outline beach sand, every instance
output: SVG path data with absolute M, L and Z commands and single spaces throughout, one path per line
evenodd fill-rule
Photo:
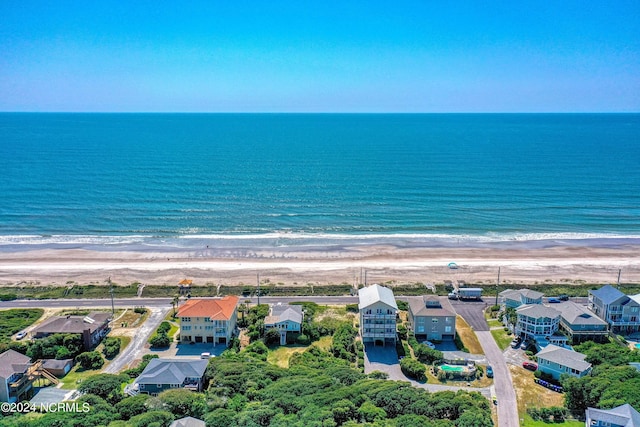
M 273 283 L 289 285 L 360 283 L 365 270 L 368 283 L 442 283 L 450 279 L 479 284 L 495 284 L 499 266 L 501 270 L 501 283 L 535 284 L 550 283 L 615 283 L 620 268 L 622 283 L 640 283 L 640 248 L 636 245 L 623 245 L 616 247 L 596 247 L 561 245 L 555 247 L 531 248 L 488 247 L 466 248 L 401 247 L 377 245 L 358 245 L 353 247 L 325 248 L 301 248 L 291 247 L 255 250 L 218 250 L 212 248 L 196 251 L 179 250 L 158 252 L 138 251 L 97 251 L 82 249 L 52 249 L 6 252 L 0 253 L 0 284 L 9 286 L 20 284 L 63 285 L 71 281 L 79 284 L 102 283 L 108 276 L 116 283 L 124 285 L 137 282 L 148 285 L 175 284 L 183 278 L 193 279 L 194 285 L 217 284 L 235 285 L 255 283 L 257 274 Z M 460 266 L 455 271 L 447 267 L 451 261 Z

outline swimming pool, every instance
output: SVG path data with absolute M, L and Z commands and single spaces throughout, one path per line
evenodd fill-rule
M 636 343 L 638 344 L 635 344 L 635 347 L 638 349 L 640 349 L 640 343 Z
M 453 372 L 462 372 L 466 370 L 466 366 L 452 365 L 444 364 L 438 367 L 444 371 Z

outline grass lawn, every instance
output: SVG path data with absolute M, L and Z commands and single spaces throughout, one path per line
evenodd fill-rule
M 76 389 L 84 379 L 90 376 L 98 374 L 101 372 L 101 369 L 95 370 L 84 370 L 80 365 L 76 365 L 65 377 L 61 379 L 62 384 L 61 388 L 68 390 Z
M 502 328 L 500 329 L 494 329 L 490 331 L 496 342 L 498 346 L 501 350 L 505 350 L 510 344 L 513 339 L 513 335 L 509 332 L 505 332 Z
M 44 309 L 11 309 L 0 311 L 0 342 L 8 342 L 11 340 L 11 336 L 36 322 L 44 313 Z
M 468 349 L 471 354 L 484 354 L 483 350 L 477 337 L 475 333 L 472 329 L 467 323 L 461 316 L 457 316 L 456 321 L 456 330 L 465 347 Z
M 490 328 L 495 327 L 503 327 L 503 324 L 499 321 L 496 319 L 489 318 L 488 317 L 487 322 Z
M 552 391 L 533 382 L 534 377 L 533 373 L 517 366 L 508 365 L 516 393 L 519 417 L 524 420 L 520 425 L 524 427 L 539 427 L 552 425 L 556 426 L 573 427 L 584 426 L 584 422 L 570 421 L 563 423 L 555 423 L 549 424 L 542 421 L 534 421 L 526 412 L 527 407 L 541 407 L 564 406 L 564 395 Z
M 281 346 L 269 351 L 267 358 L 268 362 L 283 368 L 289 368 L 289 359 L 294 352 L 303 352 L 312 345 L 315 345 L 324 350 L 328 350 L 331 345 L 332 337 L 326 336 L 319 339 L 319 340 L 307 346 L 294 344 L 294 345 Z

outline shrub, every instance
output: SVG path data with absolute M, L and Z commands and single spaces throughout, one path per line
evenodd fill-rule
M 407 327 L 405 325 L 399 324 L 397 327 L 397 329 L 398 335 L 400 339 L 407 339 L 407 335 L 408 331 Z
M 79 354 L 76 358 L 76 362 L 80 364 L 82 368 L 87 369 L 100 369 L 104 364 L 104 360 L 100 354 L 96 351 L 92 351 L 90 352 L 86 352 Z
M 358 304 L 347 304 L 346 308 L 347 312 L 359 313 Z
M 140 314 L 142 315 L 146 313 L 147 311 L 147 309 L 143 307 L 137 307 L 135 308 L 134 309 L 134 313 Z
M 308 336 L 304 334 L 300 334 L 296 339 L 296 343 L 303 345 L 306 345 L 310 343 L 310 340 Z
M 280 341 L 280 332 L 278 329 L 272 328 L 265 333 L 264 341 L 266 345 L 278 344 Z
M 426 377 L 426 368 L 423 364 L 418 361 L 414 359 L 409 357 L 405 357 L 400 363 L 401 370 L 407 377 L 415 379 L 422 382 Z
M 171 330 L 171 326 L 167 321 L 163 321 L 159 326 L 157 329 L 157 333 L 160 334 L 166 334 Z
M 120 338 L 114 337 L 107 337 L 104 341 L 103 353 L 107 359 L 111 359 L 115 357 L 120 351 L 121 346 L 121 342 Z
M 152 337 L 150 341 L 150 344 L 152 348 L 160 348 L 169 347 L 171 343 L 171 341 L 169 337 L 165 334 L 158 333 L 153 337 Z

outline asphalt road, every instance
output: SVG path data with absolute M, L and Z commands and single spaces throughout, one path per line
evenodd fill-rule
M 497 412 L 498 414 L 498 427 L 518 427 L 519 423 L 516 396 L 509 370 L 502 352 L 498 347 L 490 332 L 491 331 L 477 331 L 476 333 L 489 363 L 492 367 L 494 372 L 494 384 L 495 392 L 498 402 Z
M 137 331 L 130 344 L 104 369 L 104 373 L 109 373 L 116 374 L 125 369 L 131 367 L 130 365 L 134 360 L 142 358 L 142 354 L 147 341 L 171 309 L 171 307 L 165 307 L 163 308 L 150 308 L 150 314 L 146 321 L 141 326 L 137 328 Z
M 456 313 L 463 317 L 465 320 L 476 332 L 481 331 L 489 331 L 489 327 L 484 317 L 483 312 L 485 308 L 493 303 L 490 304 L 484 301 L 451 301 Z

